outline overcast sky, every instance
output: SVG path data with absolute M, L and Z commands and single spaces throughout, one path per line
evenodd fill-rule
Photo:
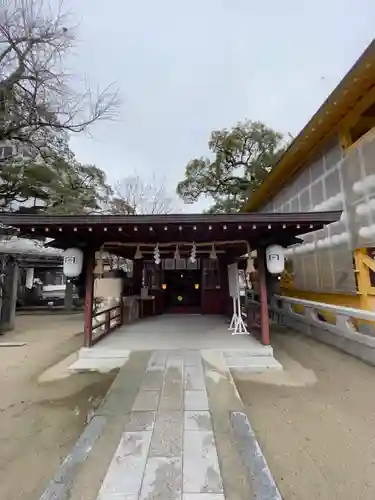
M 193 157 L 207 154 L 207 142 L 211 130 L 231 126 L 243 119 L 260 120 L 281 132 L 297 134 L 371 41 L 375 33 L 375 0 L 369 0 L 271 0 L 266 1 L 240 0 L 68 0 L 67 4 L 80 22 L 79 36 L 80 40 L 73 63 L 75 70 L 86 74 L 93 85 L 105 86 L 115 81 L 120 90 L 122 101 L 120 115 L 117 122 L 101 122 L 92 129 L 93 137 L 77 136 L 70 143 L 80 161 L 94 163 L 106 171 L 111 182 L 135 172 L 147 180 L 155 173 L 161 179 L 165 178 L 168 188 L 173 192 L 178 181 L 182 179 L 186 163 Z M 198 211 L 205 205 L 203 201 L 193 208 Z M 184 206 L 183 211 L 192 211 L 192 206 Z

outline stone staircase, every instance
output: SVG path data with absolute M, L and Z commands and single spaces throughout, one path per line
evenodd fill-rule
M 272 346 L 260 346 L 254 347 L 248 350 L 226 350 L 222 352 L 228 368 L 239 372 L 256 373 L 261 373 L 270 370 L 274 370 L 279 371 L 283 369 L 281 364 L 275 359 Z

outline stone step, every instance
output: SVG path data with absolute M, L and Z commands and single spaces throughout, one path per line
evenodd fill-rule
M 270 370 L 283 370 L 282 366 L 274 357 L 256 356 L 247 357 L 227 358 L 226 363 L 230 369 L 235 369 L 238 371 L 242 371 L 258 373 Z
M 79 350 L 79 358 L 84 359 L 108 359 L 123 358 L 127 358 L 131 355 L 131 350 L 121 349 L 112 349 L 96 347 L 92 348 L 86 348 L 84 347 Z
M 124 365 L 128 358 L 105 359 L 105 358 L 80 358 L 67 368 L 72 372 L 87 371 L 96 371 L 100 372 L 107 373 L 114 369 L 119 368 Z
M 251 349 L 238 350 L 232 349 L 234 350 L 224 350 L 223 353 L 225 359 L 234 357 L 238 358 L 243 357 L 249 357 L 253 356 L 262 357 L 273 357 L 273 348 L 270 346 L 264 346 L 260 345 L 256 346 L 249 348 Z

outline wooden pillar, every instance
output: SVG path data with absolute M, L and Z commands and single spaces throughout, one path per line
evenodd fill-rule
M 19 266 L 17 261 L 12 257 L 6 257 L 6 262 L 4 266 L 4 278 L 2 286 L 2 297 L 0 296 L 0 327 L 1 333 L 12 330 L 14 329 L 15 325 L 16 307 L 18 290 L 19 272 Z
M 73 284 L 69 278 L 66 282 L 66 286 L 64 298 L 64 306 L 65 310 L 70 311 L 74 310 L 73 309 Z
M 93 307 L 94 285 L 94 274 L 93 274 L 95 262 L 95 252 L 88 252 L 85 259 L 85 291 L 84 314 L 84 347 L 91 347 L 92 343 L 92 323 Z
M 269 325 L 268 304 L 267 295 L 266 274 L 266 270 L 265 251 L 263 248 L 258 250 L 257 254 L 258 266 L 259 287 L 260 299 L 260 312 L 261 334 L 261 342 L 265 345 L 270 345 L 270 330 Z
M 232 299 L 229 294 L 228 270 L 228 264 L 233 263 L 227 258 L 221 256 L 220 265 L 221 281 L 222 297 L 222 301 L 221 312 L 229 318 L 231 318 L 233 314 L 233 303 Z
M 140 295 L 142 286 L 143 263 L 143 259 L 135 259 L 137 260 L 133 260 L 133 291 L 136 295 Z

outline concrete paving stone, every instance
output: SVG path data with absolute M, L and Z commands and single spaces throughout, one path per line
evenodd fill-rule
M 159 411 L 170 410 L 182 410 L 183 406 L 183 389 L 182 380 L 180 381 L 176 381 L 163 387 L 160 399 L 159 406 Z
M 149 411 L 156 410 L 158 406 L 160 397 L 160 391 L 139 391 L 133 406 L 133 411 Z
M 148 371 L 146 372 L 157 372 L 161 371 L 163 374 L 165 370 L 165 365 L 151 365 L 153 366 L 148 366 L 146 370 Z
M 209 411 L 184 411 L 184 430 L 205 431 L 212 431 L 211 415 Z
M 174 349 L 167 351 L 167 353 L 169 358 L 173 358 L 184 359 L 185 351 L 181 349 Z
M 130 356 L 127 362 L 120 370 L 112 385 L 111 386 L 110 391 L 125 390 L 131 389 L 134 385 L 135 380 L 141 382 L 148 364 L 150 357 L 150 352 L 133 352 Z M 132 376 L 128 376 L 131 371 Z
M 134 495 L 120 494 L 100 493 L 98 497 L 97 496 L 97 500 L 138 500 L 138 494 Z
M 205 390 L 205 378 L 202 365 L 198 366 L 185 366 L 184 371 L 184 388 L 187 390 Z
M 62 498 L 67 497 L 73 484 L 80 466 L 85 462 L 96 442 L 105 428 L 107 421 L 107 417 L 95 416 L 86 427 L 76 443 L 70 455 L 67 456 L 57 471 L 55 475 L 40 498 L 44 500 L 52 500 L 56 498 Z
M 176 410 L 182 411 L 183 405 L 183 394 L 182 383 L 171 390 L 162 392 L 159 405 L 159 411 L 163 411 Z
M 180 370 L 181 374 L 182 374 L 183 367 L 184 363 L 184 360 L 182 354 L 181 356 L 169 355 L 167 358 L 166 365 L 166 369 L 171 368 L 176 368 Z
M 185 390 L 184 405 L 184 409 L 188 411 L 201 410 L 209 410 L 209 406 L 208 401 L 207 394 L 205 390 Z
M 189 493 L 183 495 L 182 500 L 225 500 L 225 498 L 223 494 L 202 493 L 194 494 L 196 493 Z
M 141 492 L 139 500 L 181 500 L 182 484 L 182 458 L 153 457 L 148 459 L 143 479 Z
M 99 498 L 111 494 L 138 495 L 140 491 L 150 445 L 152 432 L 149 431 L 145 432 L 125 432 L 122 437 L 119 445 L 110 464 L 99 493 Z
M 182 390 L 177 392 L 176 391 L 176 395 L 172 397 L 164 396 L 161 397 L 159 406 L 159 410 L 162 411 L 173 411 L 173 410 L 177 411 L 182 411 L 183 405 L 183 395 Z
M 149 390 L 161 390 L 163 385 L 164 373 L 164 368 L 159 366 L 150 368 L 146 371 L 142 382 L 141 389 L 142 391 Z
M 252 482 L 253 490 L 256 498 L 260 498 L 268 500 L 282 500 L 281 496 L 263 453 L 258 442 L 252 427 L 246 415 L 241 412 L 233 412 L 231 416 L 231 421 L 233 428 L 237 445 L 241 453 L 243 461 L 249 472 Z
M 112 385 L 110 400 L 113 402 L 121 402 L 121 408 L 111 403 L 112 408 L 108 408 L 108 399 L 104 408 L 102 407 L 96 411 L 111 413 L 106 415 L 106 419 L 107 423 L 100 436 L 94 446 L 89 449 L 89 454 L 85 461 L 79 467 L 76 467 L 77 475 L 71 475 L 69 476 L 73 481 L 72 487 L 66 497 L 70 500 L 91 500 L 96 499 L 104 478 L 126 427 L 127 418 L 131 411 L 138 392 L 151 353 L 144 352 L 140 353 L 133 353 L 129 361 L 121 370 L 117 376 L 115 381 Z M 117 390 L 112 390 L 114 386 Z
M 165 368 L 167 357 L 167 352 L 163 351 L 154 351 L 151 355 L 148 364 L 148 369 L 155 367 L 160 367 Z
M 235 385 L 229 371 L 222 358 L 217 352 L 213 352 L 204 359 L 204 366 L 206 374 L 206 383 L 210 409 L 211 413 L 211 421 L 214 431 L 216 448 L 220 461 L 220 470 L 223 483 L 225 486 L 225 493 L 227 498 L 232 500 L 249 500 L 255 498 L 248 472 L 244 464 L 238 447 L 236 443 L 235 437 L 230 420 L 230 414 L 231 410 L 239 411 L 243 410 L 243 405 Z
M 157 414 L 150 448 L 150 457 L 181 457 L 182 453 L 183 431 L 183 416 L 181 411 L 169 411 L 165 412 L 160 412 Z
M 213 432 L 195 431 L 185 431 L 183 442 L 183 493 L 223 493 L 223 488 L 214 437 Z
M 201 365 L 201 356 L 200 351 L 185 351 L 184 358 L 184 365 L 187 366 L 197 366 Z
M 181 368 L 176 366 L 167 367 L 164 374 L 163 386 L 162 391 L 164 392 L 174 388 L 176 385 L 180 385 L 182 389 L 183 380 L 182 367 L 181 365 Z
M 124 433 L 124 415 L 120 416 L 115 416 L 107 417 L 108 421 L 106 426 L 84 462 L 77 469 L 78 473 L 74 480 L 72 487 L 66 497 L 60 497 L 63 499 L 76 500 L 97 499 L 98 492 L 100 489 L 116 450 Z M 59 497 L 54 497 L 55 500 Z
M 159 406 L 159 410 L 181 410 L 183 405 L 183 379 L 182 377 L 183 361 L 178 359 L 175 365 L 167 366 L 165 371 L 162 391 Z
M 230 410 L 239 410 L 243 408 L 243 404 L 240 397 L 230 371 L 226 364 L 222 365 L 223 358 L 215 353 L 212 353 L 211 358 L 208 362 L 205 358 L 204 363 L 203 362 L 206 378 L 206 386 L 209 397 L 210 410 L 213 412 L 216 411 L 221 412 L 224 407 L 227 413 Z
M 153 431 L 156 417 L 156 411 L 134 411 L 129 413 L 127 417 L 127 421 L 125 427 L 125 431 L 128 432 Z
M 116 390 L 110 390 L 106 395 L 101 404 L 96 412 L 97 415 L 107 416 L 122 415 L 130 412 L 134 403 L 137 391 L 135 389 L 132 394 L 124 392 L 123 390 L 118 389 Z
M 148 352 L 133 353 L 128 362 L 120 371 L 111 386 L 100 406 L 96 411 L 96 415 L 112 416 L 115 415 L 125 415 L 131 411 L 142 381 L 150 355 Z

